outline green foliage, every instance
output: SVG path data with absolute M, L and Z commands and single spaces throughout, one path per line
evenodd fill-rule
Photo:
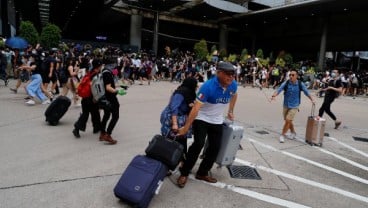
M 28 41 L 28 43 L 34 46 L 39 42 L 39 35 L 37 31 L 32 22 L 28 21 L 21 21 L 19 29 L 19 36 L 24 38 L 24 39 Z
M 4 47 L 5 45 L 5 43 L 3 39 L 1 37 L 0 40 L 0 48 Z
M 213 55 L 214 52 L 218 50 L 217 49 L 216 45 L 212 45 L 210 53 Z
M 248 59 L 248 50 L 245 48 L 244 48 L 241 53 L 240 59 L 243 63 L 244 62 Z
M 267 68 L 269 65 L 270 60 L 268 57 L 267 59 L 259 58 L 259 62 L 262 66 L 266 66 Z
M 43 26 L 42 32 L 40 38 L 41 44 L 46 48 L 48 48 L 57 47 L 61 39 L 61 32 L 60 28 L 56 25 L 48 23 L 44 28 Z
M 258 49 L 256 55 L 257 58 L 259 58 L 263 59 L 264 57 L 263 50 L 262 49 Z
M 227 50 L 225 49 L 221 49 L 219 52 L 219 57 L 224 59 L 224 61 L 227 56 Z
M 194 47 L 194 51 L 196 55 L 196 58 L 200 60 L 204 60 L 208 54 L 207 43 L 203 38 L 202 40 L 195 44 Z
M 230 54 L 228 58 L 227 57 L 227 61 L 231 62 L 231 63 L 236 61 L 237 59 L 237 55 L 235 54 Z
M 293 64 L 293 58 L 291 54 L 290 53 L 286 53 L 283 49 L 279 54 L 277 58 L 276 59 L 276 64 L 281 66 L 284 67 L 287 65 L 288 65 L 292 66 Z

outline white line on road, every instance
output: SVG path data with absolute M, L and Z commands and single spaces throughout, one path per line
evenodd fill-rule
M 200 182 L 202 182 L 210 185 L 216 187 L 225 189 L 247 196 L 263 201 L 273 204 L 285 207 L 296 208 L 309 208 L 309 206 L 307 206 L 290 201 L 275 197 L 252 191 L 247 189 L 238 187 L 220 182 L 214 183 L 209 183 L 202 181 Z M 191 175 L 190 174 L 190 178 L 194 180 L 195 178 Z
M 314 181 L 297 176 L 287 173 L 270 168 L 254 164 L 250 163 L 252 162 L 245 161 L 237 158 L 236 157 L 235 162 L 255 168 L 280 176 L 294 180 L 302 183 L 322 189 L 336 193 L 347 197 L 367 203 L 368 203 L 368 198 L 354 193 L 350 192 L 331 186 Z
M 368 167 L 356 162 L 341 156 L 329 151 L 322 148 L 316 147 L 314 147 L 324 153 L 331 155 L 339 159 L 352 165 L 362 169 L 368 171 Z
M 313 165 L 321 168 L 338 174 L 349 178 L 362 183 L 367 184 L 368 184 L 368 180 L 364 179 L 337 169 L 331 167 L 317 162 L 313 161 L 297 155 L 284 151 L 279 150 L 269 145 L 267 145 L 263 143 L 250 138 L 248 138 L 250 142 L 257 144 L 266 148 L 289 156 L 295 159 L 301 160 Z
M 338 143 L 343 146 L 352 150 L 357 153 L 362 155 L 368 158 L 368 154 L 363 152 L 364 151 L 361 151 L 351 146 L 339 141 L 335 138 L 331 137 L 326 137 L 329 139 Z

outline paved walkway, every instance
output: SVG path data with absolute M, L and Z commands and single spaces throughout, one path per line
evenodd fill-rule
M 367 98 L 363 97 L 355 99 L 344 97 L 338 99 L 332 104 L 332 109 L 343 122 L 339 130 L 333 129 L 333 123 L 328 117 L 326 131 L 331 137 L 325 137 L 323 148 L 312 147 L 304 143 L 305 126 L 311 105 L 308 99 L 304 97 L 300 110 L 295 119 L 295 124 L 298 135 L 298 140 L 288 140 L 283 145 L 277 141 L 283 122 L 281 118 L 282 96 L 272 103 L 267 102 L 265 94 L 269 97 L 274 90 L 239 87 L 239 97 L 235 112 L 236 120 L 245 127 L 244 138 L 241 143 L 244 149 L 238 152 L 235 164 L 256 166 L 262 180 L 232 179 L 226 168 L 212 168 L 212 175 L 220 180 L 218 184 L 208 184 L 191 178 L 183 190 L 174 185 L 177 175 L 167 178 L 159 193 L 151 202 L 150 207 L 170 208 L 175 207 L 226 207 L 335 207 L 368 207 L 368 142 L 354 141 L 352 136 L 368 137 Z M 25 207 L 29 208 L 52 207 L 129 207 L 113 196 L 113 189 L 123 171 L 134 156 L 142 153 L 153 135 L 159 133 L 159 116 L 161 111 L 168 102 L 170 94 L 178 85 L 168 82 L 154 82 L 149 86 L 134 85 L 130 88 L 127 95 L 119 98 L 121 104 L 120 119 L 112 136 L 119 141 L 116 145 L 108 145 L 98 141 L 98 135 L 92 133 L 92 128 L 89 122 L 86 132 L 81 132 L 81 139 L 75 139 L 71 133 L 73 125 L 82 109 L 72 105 L 57 127 L 46 125 L 43 114 L 47 106 L 39 104 L 35 106 L 26 106 L 23 100 L 25 93 L 21 88 L 17 94 L 11 94 L 8 88 L 0 85 L 0 176 L 0 207 L 11 208 Z M 321 105 L 323 99 L 317 98 L 317 108 Z M 269 134 L 260 134 L 256 131 L 265 131 Z

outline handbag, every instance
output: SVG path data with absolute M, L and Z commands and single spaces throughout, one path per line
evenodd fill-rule
M 155 135 L 149 143 L 145 151 L 146 155 L 149 157 L 160 161 L 167 165 L 170 170 L 174 170 L 182 158 L 184 146 L 174 140 L 168 139 L 161 135 Z

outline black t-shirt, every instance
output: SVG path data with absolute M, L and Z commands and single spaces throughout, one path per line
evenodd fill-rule
M 328 86 L 331 86 L 335 88 L 339 88 L 342 87 L 342 83 L 340 79 L 336 80 L 333 79 L 328 82 Z M 325 96 L 331 98 L 335 98 L 339 96 L 339 93 L 334 90 L 330 89 L 328 90 L 326 90 Z
M 52 62 L 53 64 L 53 73 L 56 73 L 56 64 L 57 62 L 55 58 L 51 56 L 48 56 L 46 62 L 47 62 L 47 66 L 48 66 L 46 70 L 47 70 L 47 73 L 51 72 L 50 71 L 50 67 Z
M 111 72 L 104 72 L 109 69 L 105 69 L 107 70 L 104 70 L 103 74 L 103 78 L 104 84 L 105 86 L 109 84 L 111 84 L 111 87 L 115 89 L 115 82 L 113 76 Z M 106 90 L 105 95 L 107 100 L 111 102 L 117 103 L 118 101 L 116 96 L 118 95 L 115 93 L 111 93 Z
M 36 65 L 36 67 L 33 71 L 32 69 L 32 75 L 36 74 L 40 74 L 40 64 L 36 64 L 35 62 L 31 62 L 30 65 L 31 66 Z

